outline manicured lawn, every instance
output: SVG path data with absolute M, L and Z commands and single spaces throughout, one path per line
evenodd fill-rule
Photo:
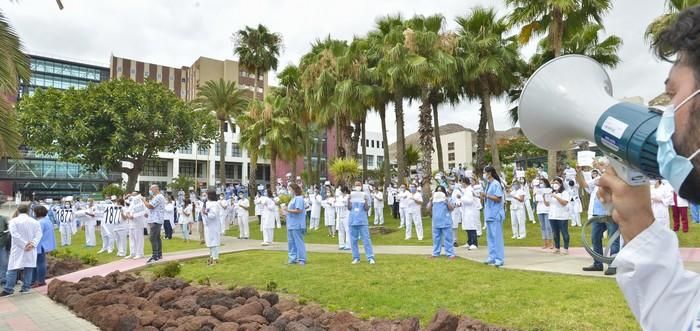
M 365 318 L 375 317 L 390 318 L 417 316 L 424 327 L 439 308 L 445 308 L 457 314 L 467 315 L 491 323 L 526 330 L 634 330 L 638 327 L 614 280 L 589 277 L 569 276 L 494 268 L 461 259 L 450 261 L 445 259 L 429 260 L 424 257 L 383 255 L 374 266 L 363 263 L 351 266 L 347 255 L 335 254 L 309 253 L 309 262 L 305 267 L 285 265 L 286 252 L 250 251 L 223 255 L 220 264 L 206 268 L 202 259 L 183 262 L 181 277 L 195 282 L 207 279 L 212 283 L 241 286 L 252 286 L 264 290 L 269 283 L 276 282 L 278 291 L 291 294 L 312 302 L 316 302 L 331 310 L 349 310 Z
M 392 217 L 388 208 L 385 208 L 385 228 L 396 231 L 386 234 L 372 233 L 373 244 L 382 245 L 431 245 L 431 218 L 423 218 L 424 240 L 418 241 L 413 229 L 412 240 L 405 240 L 405 229 L 398 229 L 399 220 Z M 504 237 L 506 246 L 536 247 L 542 245 L 540 226 L 539 222 L 535 224 L 527 221 L 527 237 L 523 239 L 511 239 L 512 234 L 510 217 L 508 214 L 504 226 Z M 689 233 L 679 232 L 678 236 L 681 247 L 700 247 L 700 224 L 691 223 Z M 306 243 L 338 244 L 338 239 L 329 237 L 327 229 L 323 225 L 323 218 L 321 224 L 322 228 L 317 231 L 309 231 L 305 239 Z M 581 240 L 581 227 L 569 227 L 570 241 L 570 247 L 582 247 Z M 262 240 L 262 233 L 257 222 L 251 222 L 250 227 L 250 233 L 251 239 Z M 286 228 L 275 229 L 275 242 L 286 242 Z M 460 230 L 457 237 L 459 245 L 464 245 L 467 240 L 466 232 Z M 230 236 L 237 237 L 239 232 L 236 226 L 225 233 Z M 485 233 L 479 240 L 480 245 L 486 245 Z M 373 215 L 369 220 L 372 227 Z M 586 219 L 585 212 L 582 216 L 582 220 Z M 590 231 L 586 236 L 590 241 Z
M 56 253 L 60 254 L 65 253 L 69 250 L 72 254 L 79 256 L 86 256 L 88 255 L 97 259 L 97 264 L 103 264 L 124 258 L 116 256 L 116 250 L 111 254 L 104 253 L 96 254 L 101 249 L 102 241 L 99 231 L 96 234 L 97 247 L 85 247 L 85 232 L 81 228 L 72 238 L 71 245 L 66 247 L 60 247 L 60 233 L 56 229 L 55 234 L 56 242 L 58 249 Z M 166 253 L 176 251 L 191 250 L 193 249 L 204 248 L 204 246 L 199 244 L 198 237 L 195 241 L 186 242 L 182 239 L 175 237 L 170 240 L 163 239 L 163 252 Z M 151 255 L 152 250 L 147 236 L 144 241 L 144 252 L 147 258 Z M 127 254 L 128 252 L 128 239 L 127 241 Z

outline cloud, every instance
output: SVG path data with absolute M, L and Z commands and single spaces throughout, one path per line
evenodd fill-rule
M 382 0 L 330 1 L 312 0 L 302 1 L 260 0 L 253 2 L 217 0 L 175 0 L 149 1 L 127 0 L 64 0 L 65 9 L 61 11 L 51 1 L 26 1 L 7 3 L 3 10 L 30 52 L 108 65 L 110 54 L 171 66 L 188 66 L 199 56 L 218 58 L 234 58 L 231 34 L 247 25 L 263 24 L 284 36 L 285 48 L 279 62 L 281 68 L 290 63 L 298 63 L 300 57 L 309 50 L 312 42 L 330 34 L 333 38 L 350 39 L 356 35 L 362 35 L 373 28 L 377 17 L 398 13 L 408 17 L 417 14 L 427 15 L 441 13 L 447 18 L 448 28 L 455 28 L 454 17 L 465 14 L 475 6 L 495 6 L 501 15 L 508 11 L 501 2 L 458 0 L 427 1 L 423 0 Z M 648 101 L 662 91 L 669 65 L 653 58 L 643 38 L 645 27 L 665 10 L 663 0 L 643 1 L 616 1 L 610 13 L 605 16 L 605 36 L 613 34 L 621 37 L 624 42 L 620 54 L 623 62 L 611 72 L 616 97 L 641 96 Z M 479 119 L 479 103 L 464 101 L 454 107 L 447 105 L 441 106 L 440 123 L 457 123 L 476 129 Z M 512 127 L 506 111 L 508 106 L 504 98 L 492 100 L 495 127 L 500 130 Z M 405 106 L 406 133 L 416 132 L 418 125 L 418 103 Z M 389 140 L 395 141 L 394 113 L 389 110 L 387 117 Z M 369 114 L 368 130 L 380 131 L 378 115 Z M 525 57 L 531 56 L 535 49 L 533 42 L 521 51 Z

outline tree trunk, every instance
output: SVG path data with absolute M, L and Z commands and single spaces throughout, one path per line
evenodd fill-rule
M 304 169 L 306 174 L 305 182 L 310 183 L 313 177 L 312 150 L 311 141 L 311 137 L 307 136 L 304 140 L 304 145 L 306 161 L 304 165 Z M 309 136 L 313 136 L 313 131 L 311 131 Z
M 563 15 L 560 9 L 554 8 L 552 15 L 552 23 L 550 24 L 549 37 L 553 53 L 555 58 L 561 56 L 561 49 L 563 34 Z M 547 150 L 547 165 L 548 167 L 547 172 L 550 179 L 555 178 L 558 172 L 558 165 L 557 150 Z
M 320 178 L 321 176 L 321 161 L 323 145 L 323 134 L 321 134 L 317 141 L 316 162 L 316 172 L 317 170 L 316 182 L 319 186 L 319 188 L 322 183 Z
M 476 163 L 476 168 L 474 172 L 477 176 L 477 178 L 481 178 L 481 176 L 486 165 L 485 157 L 485 153 L 487 130 L 487 116 L 482 102 L 482 106 L 480 110 L 480 118 L 479 125 L 477 133 L 477 140 Z
M 256 196 L 257 192 L 257 182 L 256 184 L 257 176 L 257 168 L 258 154 L 257 150 L 249 150 L 250 162 L 249 167 L 250 165 L 249 180 L 249 195 L 251 199 Z M 251 200 L 251 207 L 253 205 Z
M 394 100 L 394 108 L 396 119 L 397 134 L 396 151 L 396 155 L 398 170 L 398 185 L 405 184 L 406 176 L 406 169 L 405 152 L 406 148 L 405 144 L 404 127 L 403 98 L 400 94 L 396 93 Z
M 353 127 L 351 139 L 351 145 L 350 149 L 352 150 L 351 154 L 354 159 L 358 160 L 359 158 L 358 148 L 360 145 L 359 146 L 359 141 L 361 137 L 361 121 L 354 121 L 353 123 Z
M 485 112 L 487 116 L 487 122 L 489 130 L 489 138 L 491 147 L 492 161 L 492 165 L 500 176 L 501 170 L 501 166 L 495 132 L 495 128 L 490 103 L 490 96 L 489 91 L 483 90 L 481 95 L 483 107 Z
M 422 103 L 420 107 L 419 122 L 419 137 L 422 156 L 422 160 L 421 162 L 423 174 L 421 182 L 424 205 L 429 201 L 432 191 L 431 187 L 432 171 L 433 134 L 434 130 L 432 118 L 432 108 L 429 99 L 429 91 L 423 90 L 421 99 Z
M 391 182 L 390 169 L 389 149 L 388 144 L 388 139 L 386 125 L 386 105 L 381 105 L 379 109 L 379 114 L 381 121 L 382 134 L 383 144 L 383 153 L 384 157 L 383 162 L 383 170 L 384 178 L 383 185 L 385 188 L 389 186 Z M 386 190 L 384 190 L 385 200 L 383 201 L 387 201 L 387 194 Z
M 365 128 L 366 120 L 366 116 L 362 121 L 360 125 L 361 132 L 362 150 L 362 180 L 364 184 L 367 179 L 367 153 L 366 132 Z
M 443 151 L 441 141 L 439 124 L 438 111 L 438 102 L 433 100 L 432 104 L 434 128 L 435 149 L 437 153 L 438 167 L 439 171 L 444 173 L 444 164 Z
M 126 169 L 124 171 L 127 175 L 126 192 L 131 192 L 135 191 L 135 186 L 138 181 L 138 177 L 143 169 L 144 163 L 145 165 L 146 160 L 145 158 L 141 158 L 132 162 L 134 167 L 130 169 Z
M 300 156 L 295 156 L 292 162 L 292 176 L 294 179 L 297 174 L 297 165 L 298 157 Z
M 219 166 L 220 164 L 219 173 L 219 179 L 221 187 L 225 187 L 226 183 L 225 162 L 226 148 L 226 144 L 225 140 L 224 131 L 226 123 L 224 120 L 220 120 L 219 147 Z
M 259 73 L 259 69 L 256 68 L 255 71 L 254 87 L 253 94 L 253 99 L 256 103 L 258 101 L 257 96 L 258 79 Z
M 271 148 L 270 159 L 270 172 L 271 170 L 270 186 L 272 193 L 275 194 L 276 192 L 276 184 L 275 180 L 277 176 L 276 170 L 277 172 L 276 164 L 277 152 L 275 148 Z

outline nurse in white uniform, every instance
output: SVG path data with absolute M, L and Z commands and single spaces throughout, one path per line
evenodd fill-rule
M 314 187 L 312 192 L 309 197 L 311 205 L 310 220 L 310 224 L 309 229 L 314 230 L 318 230 L 320 226 L 321 208 L 321 203 L 322 199 L 320 193 L 319 195 L 318 189 Z
M 325 200 L 323 200 L 322 206 L 324 209 L 324 224 L 328 230 L 328 236 L 334 238 L 336 230 L 335 227 L 336 210 L 335 207 L 335 198 L 331 194 L 329 191 Z
M 273 198 L 272 190 L 267 190 L 266 195 L 261 197 L 260 200 L 262 210 L 261 221 L 261 230 L 263 235 L 263 239 L 262 246 L 267 246 L 271 244 L 274 240 L 275 218 L 275 214 L 277 209 L 276 204 Z
M 220 240 L 222 229 L 220 220 L 223 211 L 218 202 L 216 190 L 210 188 L 207 192 L 207 200 L 202 210 L 202 218 L 204 229 L 205 243 L 211 253 L 207 264 L 210 265 L 218 263 L 219 257 L 219 252 Z
M 673 203 L 673 192 L 660 180 L 652 180 L 650 184 L 650 193 L 652 205 L 652 211 L 656 222 L 660 223 L 670 229 L 670 219 L 669 208 Z
M 339 250 L 350 250 L 351 248 L 350 236 L 349 219 L 349 210 L 347 209 L 347 205 L 349 198 L 350 193 L 348 188 L 344 186 L 338 196 L 337 194 L 335 199 L 336 215 L 336 221 L 338 232 Z
M 471 250 L 478 249 L 478 238 L 477 231 L 481 229 L 479 208 L 480 202 L 479 198 L 475 196 L 475 194 L 469 178 L 464 178 L 464 194 L 462 198 L 462 229 L 467 232 L 467 243 L 463 246 Z

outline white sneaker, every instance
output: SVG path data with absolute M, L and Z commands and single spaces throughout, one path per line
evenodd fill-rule
M 514 235 L 510 238 L 515 239 L 519 238 L 515 235 Z
M 100 254 L 105 252 L 106 251 L 102 249 L 100 250 L 95 254 Z
M 359 259 L 355 259 L 350 263 L 354 265 L 355 264 L 359 264 L 360 262 L 360 260 Z
M 376 264 L 376 261 L 373 259 L 369 259 L 369 264 L 372 265 Z
M 527 237 L 524 235 L 522 236 L 518 236 L 517 239 L 524 239 Z
M 532 224 L 536 224 L 536 220 L 535 222 L 533 219 Z
M 470 245 L 472 246 L 469 246 L 469 250 L 477 250 L 478 248 L 478 247 L 474 245 Z
M 267 242 L 264 242 L 260 245 L 264 246 L 268 246 L 271 244 Z

